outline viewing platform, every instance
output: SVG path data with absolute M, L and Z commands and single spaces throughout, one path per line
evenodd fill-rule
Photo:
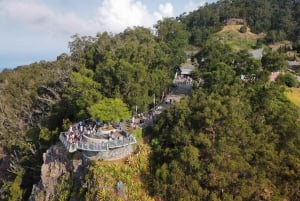
M 69 152 L 74 152 L 78 150 L 91 151 L 106 151 L 130 145 L 131 144 L 136 144 L 136 140 L 134 136 L 132 135 L 128 137 L 124 137 L 123 139 L 118 139 L 109 141 L 105 141 L 97 142 L 97 138 L 90 138 L 86 136 L 85 137 L 91 142 L 85 141 L 79 141 L 76 143 L 71 143 L 67 140 L 66 136 L 66 132 L 61 132 L 59 138 L 65 147 Z
M 109 127 L 104 127 L 96 123 L 92 123 L 81 123 L 75 124 L 66 132 L 61 132 L 59 138 L 62 143 L 67 150 L 71 153 L 78 151 L 82 151 L 83 155 L 87 158 L 100 159 L 111 160 L 124 157 L 128 155 L 134 151 L 135 147 L 132 146 L 137 143 L 135 136 L 130 133 L 126 131 L 121 129 L 121 127 L 117 128 L 111 126 Z

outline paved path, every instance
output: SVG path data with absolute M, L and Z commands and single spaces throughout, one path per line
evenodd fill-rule
M 151 114 L 146 116 L 151 117 L 144 120 L 142 120 L 143 123 L 140 123 L 141 121 L 141 118 L 136 118 L 135 120 L 135 124 L 140 127 L 145 127 L 149 126 L 153 124 L 153 121 L 157 115 L 159 115 L 161 112 L 170 107 L 176 102 L 179 102 L 181 98 L 182 98 L 191 94 L 191 85 L 190 85 L 183 83 L 176 83 L 177 87 L 170 93 L 166 95 L 165 99 L 161 103 L 157 105 L 155 110 L 152 109 L 152 112 L 150 112 Z

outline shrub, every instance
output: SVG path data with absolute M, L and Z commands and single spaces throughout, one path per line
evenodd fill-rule
M 263 44 L 263 39 L 262 38 L 258 38 L 256 42 L 255 48 L 261 48 Z
M 279 83 L 285 85 L 289 87 L 295 87 L 299 85 L 299 83 L 295 77 L 295 76 L 290 73 L 287 73 L 279 75 L 277 79 L 275 80 Z
M 246 33 L 247 31 L 247 26 L 244 25 L 240 27 L 239 32 L 242 33 Z
M 298 39 L 293 45 L 293 49 L 294 49 L 298 52 L 296 53 L 300 53 L 300 39 Z

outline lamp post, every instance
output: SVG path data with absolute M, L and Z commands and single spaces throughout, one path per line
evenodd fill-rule
M 136 118 L 137 116 L 137 106 L 136 104 L 135 108 Z

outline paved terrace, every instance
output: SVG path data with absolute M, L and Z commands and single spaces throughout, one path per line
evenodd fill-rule
M 59 137 L 60 141 L 64 144 L 65 148 L 70 152 L 74 152 L 78 150 L 91 151 L 107 151 L 113 149 L 122 147 L 127 146 L 131 144 L 135 144 L 136 142 L 135 136 L 131 135 L 128 137 L 124 137 L 123 139 L 119 139 L 108 141 L 97 142 L 79 141 L 76 143 L 71 143 L 67 140 L 65 132 L 61 132 Z
M 106 131 L 98 127 L 97 132 L 84 129 L 82 132 L 81 129 L 74 129 L 78 126 L 74 126 L 70 127 L 69 131 L 65 132 L 61 132 L 59 138 L 65 147 L 69 152 L 74 152 L 78 150 L 98 152 L 104 151 L 108 151 L 114 149 L 119 148 L 130 145 L 136 143 L 136 137 L 126 131 L 119 129 L 114 128 Z

